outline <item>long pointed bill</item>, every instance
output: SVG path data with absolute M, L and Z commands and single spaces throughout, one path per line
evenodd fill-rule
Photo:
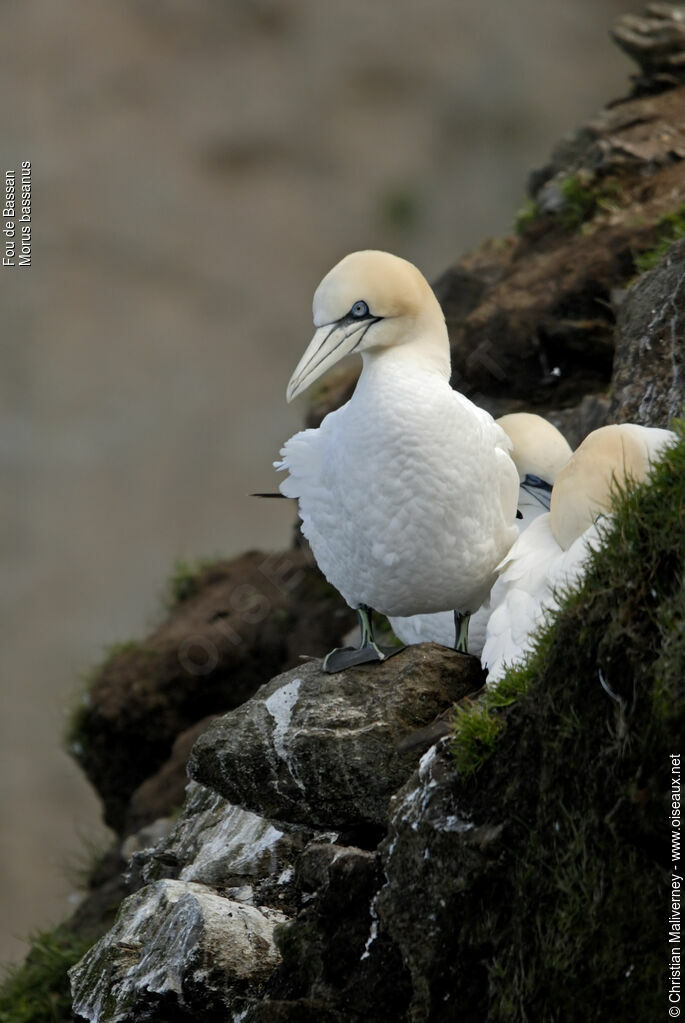
M 552 485 L 541 479 L 535 476 L 527 475 L 520 485 L 520 489 L 524 491 L 537 502 L 544 507 L 546 511 L 550 511 Z
M 345 320 L 325 325 L 317 329 L 311 341 L 299 362 L 289 382 L 286 393 L 287 402 L 290 402 L 305 390 L 328 369 L 357 348 L 369 327 L 375 322 L 375 318 L 349 322 Z

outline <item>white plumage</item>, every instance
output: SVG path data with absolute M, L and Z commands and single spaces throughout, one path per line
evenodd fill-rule
M 572 450 L 562 434 L 550 423 L 538 415 L 527 413 L 515 413 L 501 417 L 496 421 L 504 430 L 512 443 L 511 455 L 519 475 L 518 511 L 522 517 L 515 523 L 520 534 L 537 518 L 548 510 L 551 487 L 560 471 L 571 456 Z M 407 617 L 390 617 L 390 623 L 396 635 L 407 645 L 430 641 L 453 648 L 457 637 L 453 611 Z M 470 653 L 480 656 L 485 640 L 487 623 L 491 612 L 491 601 L 489 596 L 469 621 L 468 647 Z
M 386 253 L 367 251 L 349 255 L 324 278 L 314 297 L 314 320 L 318 330 L 291 379 L 287 395 L 292 398 L 349 351 L 362 352 L 362 373 L 350 402 L 326 417 L 319 428 L 301 431 L 284 444 L 277 467 L 289 473 L 279 488 L 285 496 L 298 498 L 303 532 L 323 573 L 353 608 L 365 604 L 387 615 L 399 616 L 453 609 L 470 614 L 484 601 L 495 577 L 495 567 L 514 541 L 519 476 L 507 452 L 511 442 L 489 415 L 450 387 L 449 343 L 441 308 L 423 276 L 408 262 Z
M 602 541 L 601 519 L 610 519 L 613 483 L 623 484 L 628 477 L 640 483 L 647 477 L 652 462 L 676 437 L 671 431 L 626 424 L 600 428 L 586 438 L 560 473 L 553 488 L 550 512 L 540 516 L 521 534 L 500 566 L 500 573 L 491 593 L 492 611 L 488 620 L 482 660 L 488 671 L 488 684 L 497 684 L 509 666 L 520 663 L 532 647 L 532 635 L 558 603 L 558 594 L 583 579 L 591 550 L 598 548 Z

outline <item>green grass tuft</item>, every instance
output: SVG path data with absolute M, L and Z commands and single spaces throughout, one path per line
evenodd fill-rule
M 171 611 L 181 604 L 189 600 L 198 592 L 200 578 L 207 568 L 211 567 L 219 559 L 213 558 L 206 558 L 192 561 L 180 560 L 175 562 L 172 573 L 167 582 L 164 600 L 164 604 L 167 611 Z
M 516 212 L 514 220 L 514 231 L 519 236 L 523 235 L 540 219 L 541 215 L 538 205 L 534 200 L 528 198 Z
M 53 931 L 40 933 L 31 939 L 30 949 L 26 960 L 22 965 L 9 967 L 0 987 L 0 1023 L 70 1023 L 73 1019 L 67 971 L 80 960 L 90 946 L 90 941 L 77 938 L 64 928 L 60 927 Z
M 656 225 L 657 233 L 657 241 L 654 247 L 643 253 L 634 255 L 634 264 L 637 271 L 641 274 L 654 268 L 664 256 L 671 245 L 685 237 L 685 204 L 681 206 L 659 220 Z

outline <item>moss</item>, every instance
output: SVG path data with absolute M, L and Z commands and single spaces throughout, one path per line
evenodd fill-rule
M 537 203 L 531 199 L 526 199 L 522 206 L 518 210 L 515 215 L 514 229 L 517 235 L 524 235 L 533 225 L 539 221 L 542 215 Z
M 561 223 L 568 230 L 577 230 L 589 221 L 601 210 L 610 211 L 617 209 L 620 204 L 621 188 L 618 182 L 612 179 L 606 179 L 597 184 L 584 175 L 576 174 L 565 178 L 561 183 L 560 189 L 563 199 L 563 204 L 560 214 Z
M 682 572 L 685 566 L 685 426 L 675 424 L 680 443 L 663 455 L 647 484 L 628 487 L 617 495 L 613 519 L 601 549 L 591 557 L 583 585 L 565 596 L 553 621 L 538 636 L 535 650 L 522 668 L 509 672 L 493 695 L 458 714 L 457 731 L 494 737 L 484 757 L 478 744 L 469 761 L 470 777 L 457 777 L 459 806 L 487 820 L 503 819 L 507 841 L 496 874 L 488 874 L 487 896 L 462 904 L 461 943 L 455 942 L 454 956 L 466 956 L 477 931 L 488 967 L 487 1018 L 494 1023 L 537 1019 L 570 1023 L 617 1019 L 653 1019 L 664 1006 L 664 919 L 654 907 L 667 905 L 668 853 L 665 840 L 670 790 L 670 754 L 679 750 L 685 728 L 685 597 Z
M 205 572 L 217 562 L 219 558 L 205 558 L 189 561 L 180 559 L 175 562 L 171 575 L 167 582 L 165 591 L 164 604 L 166 610 L 170 611 L 194 597 L 199 590 L 202 578 Z
M 80 960 L 89 947 L 90 942 L 76 937 L 61 926 L 54 931 L 41 933 L 32 938 L 27 959 L 22 965 L 9 968 L 0 987 L 0 1023 L 70 1023 L 73 1019 L 67 971 Z
M 72 699 L 72 708 L 68 714 L 63 742 L 68 752 L 78 758 L 83 738 L 84 726 L 90 715 L 91 698 L 90 693 L 94 680 L 100 676 L 113 661 L 127 656 L 135 655 L 152 660 L 160 655 L 156 649 L 137 640 L 130 640 L 111 644 L 105 647 L 102 659 L 82 676 Z
M 516 234 L 523 235 L 538 224 L 547 220 L 556 221 L 567 231 L 577 231 L 589 223 L 599 211 L 611 212 L 620 208 L 623 192 L 620 183 L 611 177 L 598 182 L 591 176 L 582 172 L 565 177 L 559 182 L 558 188 L 560 200 L 558 209 L 554 214 L 548 215 L 542 212 L 537 202 L 529 199 L 519 210 L 515 219 Z
M 685 204 L 681 206 L 659 220 L 655 226 L 657 237 L 655 245 L 650 249 L 633 257 L 635 267 L 639 275 L 654 268 L 667 252 L 671 245 L 685 237 Z

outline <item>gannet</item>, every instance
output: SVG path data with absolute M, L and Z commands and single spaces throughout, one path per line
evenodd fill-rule
M 597 521 L 610 518 L 614 486 L 624 484 L 626 480 L 644 481 L 655 458 L 677 438 L 671 431 L 628 424 L 602 427 L 588 435 L 559 474 L 552 490 L 550 512 L 540 516 L 522 533 L 505 558 L 491 595 L 492 612 L 488 621 L 481 663 L 488 668 L 488 684 L 498 683 L 509 665 L 518 664 L 531 648 L 533 633 L 549 612 L 558 606 L 557 591 L 576 584 L 583 578 L 590 552 L 601 545 L 602 534 Z
M 518 518 L 516 525 L 520 534 L 534 519 L 549 510 L 552 486 L 559 472 L 571 457 L 572 449 L 559 430 L 541 416 L 530 413 L 511 413 L 495 420 L 507 434 L 513 444 L 510 453 L 519 474 Z M 396 636 L 405 644 L 410 645 L 425 642 L 433 642 L 453 648 L 458 640 L 454 613 L 445 611 L 433 614 L 417 615 L 409 617 L 390 617 L 390 624 Z M 485 640 L 486 626 L 491 610 L 489 597 L 470 619 L 468 630 L 468 652 L 480 656 Z
M 350 401 L 324 418 L 319 428 L 301 431 L 287 441 L 275 466 L 290 473 L 279 487 L 285 496 L 298 498 L 302 527 L 321 571 L 359 614 L 362 635 L 360 648 L 335 650 L 324 659 L 323 668 L 329 672 L 389 655 L 373 642 L 369 609 L 396 617 L 455 608 L 463 625 L 486 597 L 494 579 L 494 569 L 514 541 L 519 476 L 509 454 L 510 440 L 489 414 L 450 387 L 450 349 L 442 309 L 424 277 L 411 262 L 381 251 L 362 251 L 349 254 L 324 277 L 313 296 L 313 315 L 316 332 L 287 385 L 287 401 L 291 401 L 344 356 L 358 351 L 364 360 L 361 375 Z

